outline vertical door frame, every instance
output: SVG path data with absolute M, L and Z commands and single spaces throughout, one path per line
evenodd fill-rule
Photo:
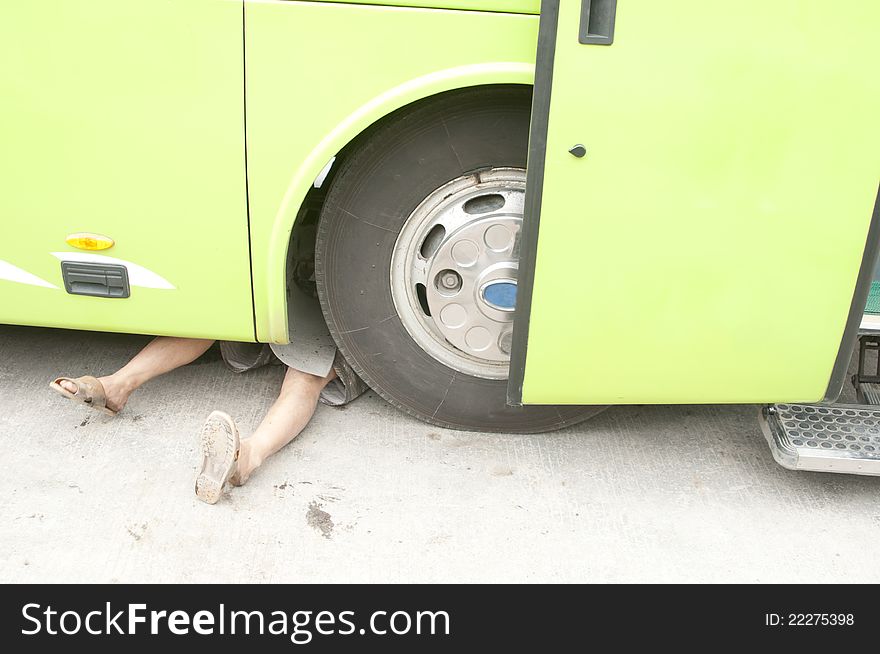
M 513 333 L 508 386 L 508 405 L 522 406 L 522 394 L 525 371 L 535 274 L 539 227 L 543 192 L 545 163 L 559 12 L 559 0 L 542 0 L 539 28 L 529 143 L 523 223 L 520 236 L 520 252 L 516 314 Z

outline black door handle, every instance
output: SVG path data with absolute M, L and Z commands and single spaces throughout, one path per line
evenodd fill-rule
M 579 34 L 579 40 L 581 44 L 611 45 L 614 39 L 614 35 L 617 0 L 582 0 L 581 20 Z

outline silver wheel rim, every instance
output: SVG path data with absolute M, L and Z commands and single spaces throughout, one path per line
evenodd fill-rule
M 518 168 L 493 168 L 457 178 L 430 194 L 408 218 L 398 236 L 391 262 L 391 291 L 396 310 L 409 334 L 424 351 L 441 363 L 459 372 L 487 379 L 507 379 L 517 286 L 519 237 L 522 220 L 526 173 Z

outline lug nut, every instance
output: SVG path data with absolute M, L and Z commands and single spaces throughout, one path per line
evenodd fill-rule
M 444 270 L 438 276 L 439 286 L 448 291 L 455 291 L 461 288 L 462 281 L 460 275 L 456 272 L 452 270 Z
M 512 347 L 512 332 L 509 331 L 504 333 L 500 336 L 498 344 L 501 351 L 506 355 L 510 355 Z

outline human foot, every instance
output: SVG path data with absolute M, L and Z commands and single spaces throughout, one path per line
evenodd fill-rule
M 195 493 L 200 500 L 214 505 L 219 499 L 224 485 L 234 470 L 239 456 L 240 446 L 239 433 L 232 418 L 224 412 L 215 411 L 210 414 L 201 431 L 200 441 L 203 458 L 201 470 L 195 482 Z
M 235 470 L 228 480 L 232 485 L 241 486 L 247 482 L 250 476 L 260 465 L 262 461 L 254 450 L 252 444 L 252 440 L 249 438 L 241 441 L 240 453 L 236 465 Z
M 91 407 L 115 416 L 126 404 L 130 391 L 126 389 L 111 376 L 98 378 L 87 376 L 76 378 L 59 377 L 50 383 L 50 388 L 67 398 L 81 402 Z

